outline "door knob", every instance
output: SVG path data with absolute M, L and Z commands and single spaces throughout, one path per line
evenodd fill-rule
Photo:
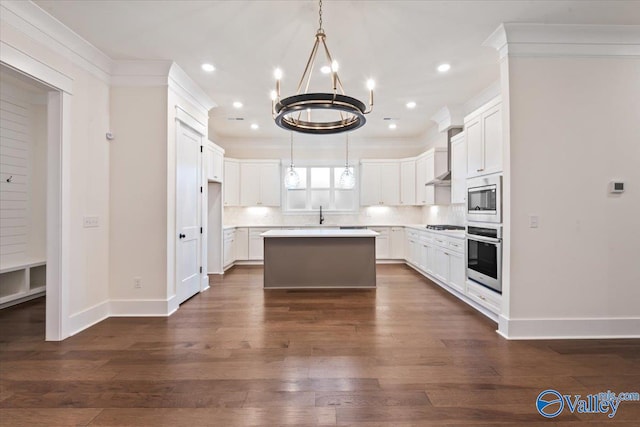
M 186 237 L 186 234 L 179 234 L 179 238 L 182 239 Z

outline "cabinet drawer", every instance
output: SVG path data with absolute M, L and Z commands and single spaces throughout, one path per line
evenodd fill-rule
M 458 252 L 464 252 L 465 247 L 464 240 L 449 238 L 448 245 L 451 251 L 452 250 Z
M 501 310 L 501 295 L 487 289 L 480 285 L 470 281 L 467 281 L 467 294 L 471 299 L 495 313 L 500 314 Z

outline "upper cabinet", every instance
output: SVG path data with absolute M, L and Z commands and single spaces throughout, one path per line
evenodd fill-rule
M 240 206 L 280 206 L 280 192 L 281 188 L 280 165 L 280 161 L 265 161 L 251 160 L 251 161 L 240 161 Z
M 466 203 L 466 185 L 467 163 L 466 141 L 464 131 L 455 136 L 451 139 L 451 204 L 459 204 Z
M 410 159 L 408 160 L 404 160 L 400 162 L 400 205 L 405 206 L 416 205 L 416 163 L 414 159 Z
M 225 159 L 224 162 L 224 206 L 240 206 L 240 164 L 238 160 L 232 159 Z
M 360 204 L 364 206 L 379 205 L 385 205 L 394 206 L 400 204 L 400 162 L 396 161 L 376 160 L 377 161 L 366 160 L 362 160 L 361 168 Z
M 471 114 L 465 117 L 465 131 L 467 148 L 467 178 L 490 174 L 502 171 L 502 116 L 500 99 L 496 98 Z
M 209 140 L 203 147 L 205 162 L 205 172 L 208 181 L 223 182 L 224 150 Z
M 449 186 L 436 186 L 432 184 L 435 178 L 447 172 L 447 148 L 434 148 L 420 155 L 416 160 L 416 205 L 437 205 L 450 203 Z

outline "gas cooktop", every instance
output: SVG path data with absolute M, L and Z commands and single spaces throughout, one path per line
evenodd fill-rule
M 465 226 L 447 225 L 427 225 L 426 228 L 428 229 L 441 231 L 446 230 L 465 230 Z

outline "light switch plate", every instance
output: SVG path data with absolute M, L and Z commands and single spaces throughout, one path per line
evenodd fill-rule
M 83 224 L 84 228 L 92 228 L 99 227 L 99 217 L 97 216 L 85 216 L 83 220 Z
M 532 228 L 538 228 L 539 226 L 539 219 L 538 215 L 530 215 L 529 218 L 529 227 Z

